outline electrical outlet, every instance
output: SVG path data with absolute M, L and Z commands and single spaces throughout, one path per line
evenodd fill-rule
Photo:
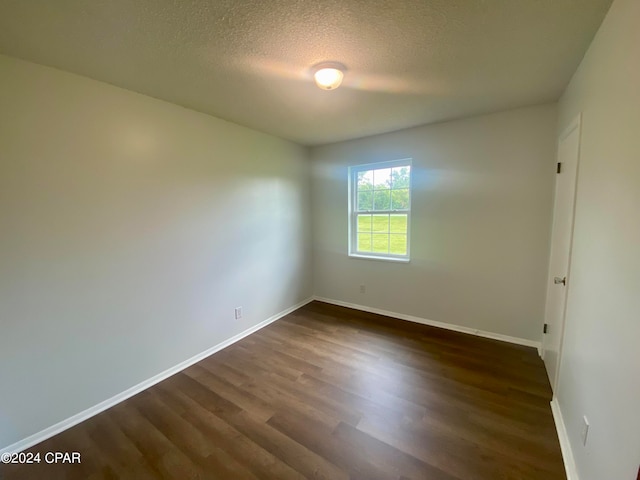
M 581 437 L 582 443 L 585 447 L 586 446 L 589 428 L 589 424 L 588 420 L 586 416 L 583 416 L 583 424 L 581 432 Z
M 235 319 L 241 319 L 242 317 L 242 307 L 236 307 L 235 310 Z
M 362 294 L 366 293 L 366 287 L 363 283 L 363 285 L 360 285 L 360 293 Z

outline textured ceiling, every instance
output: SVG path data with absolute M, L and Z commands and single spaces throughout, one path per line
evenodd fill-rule
M 315 145 L 380 133 L 431 122 L 556 100 L 570 79 L 612 0 L 221 0 L 0 0 L 0 52 L 79 74 L 168 101 L 304 144 Z M 322 61 L 339 61 L 348 67 L 343 86 L 335 91 L 321 91 L 311 82 L 309 68 Z

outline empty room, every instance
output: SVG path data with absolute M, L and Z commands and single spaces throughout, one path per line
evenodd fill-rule
M 159 1 L 3 0 L 0 4 L 0 479 L 67 479 L 640 480 L 640 0 L 471 0 L 341 1 L 173 0 Z

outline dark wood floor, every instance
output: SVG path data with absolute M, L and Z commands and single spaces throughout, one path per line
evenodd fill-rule
M 83 463 L 75 465 L 0 466 L 0 477 L 8 479 L 90 479 L 113 478 L 150 479 L 348 479 L 415 479 L 432 480 L 565 479 L 560 449 L 549 405 L 551 393 L 543 365 L 536 350 L 315 302 L 126 401 L 34 447 L 30 452 L 79 451 Z

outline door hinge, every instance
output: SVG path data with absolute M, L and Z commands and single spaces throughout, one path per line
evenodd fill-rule
M 559 162 L 557 164 L 557 174 L 560 174 L 562 170 L 562 164 L 563 163 Z
M 543 327 L 543 333 L 546 334 L 548 333 L 548 324 L 545 323 Z

